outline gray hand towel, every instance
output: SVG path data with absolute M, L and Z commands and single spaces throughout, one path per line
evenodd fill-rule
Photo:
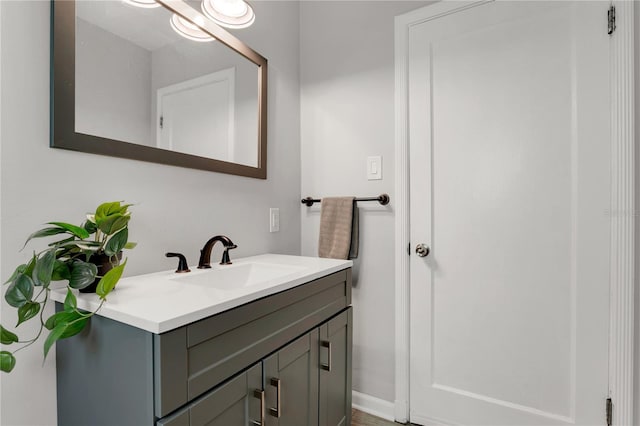
M 355 259 L 358 257 L 359 245 L 359 208 L 357 207 L 357 203 L 354 202 L 353 205 L 352 225 L 351 236 L 351 242 L 348 259 Z
M 326 197 L 322 199 L 318 253 L 320 257 L 326 258 L 347 259 L 357 257 L 358 251 L 358 235 L 357 208 L 354 204 L 354 197 Z

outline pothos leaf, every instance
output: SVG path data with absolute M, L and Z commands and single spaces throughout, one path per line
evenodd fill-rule
M 15 366 L 16 362 L 16 360 L 13 354 L 7 351 L 0 351 L 0 370 L 7 373 L 11 372 Z
M 128 238 L 128 228 L 123 228 L 112 236 L 107 242 L 105 246 L 104 251 L 107 256 L 113 256 L 124 248 L 127 242 Z
M 7 284 L 15 280 L 20 274 L 24 274 L 30 276 L 31 276 L 37 260 L 35 253 L 34 253 L 32 258 L 28 264 L 22 264 L 17 267 L 11 276 L 4 284 Z
M 37 261 L 35 265 L 33 276 L 34 284 L 37 286 L 47 286 L 50 284 L 52 277 L 55 259 L 55 249 L 50 249 L 43 254 Z
M 60 339 L 65 330 L 67 326 L 67 323 L 62 323 L 51 330 L 45 341 L 44 346 L 44 358 L 46 358 L 51 347 L 56 341 Z
M 48 228 L 44 228 L 33 233 L 28 237 L 24 244 L 23 249 L 31 239 L 45 237 L 59 234 L 67 232 L 65 230 L 65 229 L 58 227 L 50 227 Z
M 64 322 L 60 321 L 51 331 L 47 337 L 44 344 L 44 357 L 46 358 L 51 347 L 58 340 L 74 336 L 83 330 L 88 321 L 88 317 L 83 317 L 76 313 L 76 318 L 71 320 L 72 321 Z
M 92 234 L 96 232 L 97 228 L 96 223 L 90 220 L 88 220 L 83 224 L 83 228 L 90 234 Z
M 33 296 L 34 284 L 31 278 L 24 274 L 20 274 L 10 285 L 5 294 L 5 299 L 9 305 L 18 308 L 26 304 L 31 298 Z
M 70 237 L 60 240 L 52 242 L 47 245 L 50 247 L 59 247 L 66 243 L 70 242 L 71 241 L 75 241 L 77 237 L 71 236 Z
M 88 238 L 90 235 L 88 231 L 81 227 L 74 225 L 62 222 L 48 222 L 48 224 L 57 226 L 72 234 L 77 237 L 81 239 Z
M 127 258 L 123 263 L 115 267 L 106 273 L 100 280 L 98 284 L 96 289 L 96 293 L 102 299 L 106 299 L 106 297 L 113 289 L 121 277 L 127 262 Z
M 96 210 L 94 217 L 96 223 L 100 220 L 104 218 L 115 214 L 119 214 L 124 215 L 128 213 L 127 210 L 130 204 L 121 205 L 121 201 L 117 201 L 113 202 L 107 202 L 100 205 Z
M 18 340 L 19 340 L 17 335 L 7 330 L 3 327 L 0 324 L 0 342 L 4 345 L 8 345 L 12 343 L 18 342 Z
M 36 316 L 40 311 L 41 307 L 39 303 L 30 301 L 18 308 L 18 322 L 16 327 L 22 323 Z
M 86 287 L 93 283 L 96 277 L 97 273 L 97 266 L 93 264 L 81 261 L 74 261 L 71 266 L 70 276 L 69 281 L 69 286 L 75 289 L 81 289 Z
M 30 261 L 27 265 L 27 267 L 24 273 L 26 273 L 24 274 L 31 277 L 33 276 L 33 272 L 35 268 L 35 266 L 37 262 L 37 257 L 35 252 L 34 252 Z
M 126 216 L 119 213 L 117 213 L 101 219 L 97 219 L 96 223 L 98 227 L 101 231 L 107 235 L 111 235 L 123 228 L 127 225 L 131 217 L 127 215 Z
M 103 203 L 97 207 L 95 214 L 95 220 L 97 221 L 105 217 L 115 213 L 119 213 L 120 209 L 120 204 L 119 200 L 114 202 L 107 202 Z
M 72 291 L 68 288 L 64 303 L 64 310 L 67 312 L 75 311 L 77 307 L 77 301 L 76 297 Z
M 67 264 L 65 262 L 55 259 L 51 280 L 54 281 L 68 280 L 70 277 L 70 270 Z
M 47 319 L 45 323 L 45 327 L 49 330 L 53 329 L 57 326 L 62 323 L 67 323 L 79 318 L 81 316 L 75 311 L 61 311 L 56 313 Z
M 7 284 L 13 281 L 17 278 L 19 274 L 23 274 L 27 267 L 27 264 L 20 264 L 14 271 L 8 280 L 3 283 Z
M 62 339 L 71 337 L 81 332 L 85 327 L 89 320 L 89 317 L 86 317 L 72 323 L 68 323 L 65 329 L 60 338 Z

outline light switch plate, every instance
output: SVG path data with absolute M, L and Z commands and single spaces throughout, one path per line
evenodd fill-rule
M 367 159 L 367 180 L 382 180 L 382 156 L 368 156 Z
M 270 231 L 271 233 L 275 232 L 279 232 L 280 228 L 279 212 L 279 208 L 270 208 Z

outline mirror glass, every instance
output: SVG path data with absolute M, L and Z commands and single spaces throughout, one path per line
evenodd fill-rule
M 164 7 L 140 8 L 121 1 L 76 1 L 75 38 L 75 132 L 128 143 L 152 147 L 254 167 L 258 166 L 258 127 L 259 119 L 258 84 L 259 66 L 210 36 L 207 41 L 195 41 L 178 34 L 170 23 L 173 13 Z
M 267 179 L 267 60 L 236 37 L 204 16 L 197 5 L 178 0 L 116 0 L 52 0 L 51 111 L 50 147 L 263 179 Z M 190 38 L 185 38 L 173 29 L 180 23 Z M 139 8 L 128 3 L 153 3 L 153 8 Z

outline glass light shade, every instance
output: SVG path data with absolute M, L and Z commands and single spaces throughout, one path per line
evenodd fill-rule
M 136 7 L 147 8 L 154 8 L 159 7 L 162 5 L 154 0 L 121 0 L 125 3 Z
M 202 0 L 201 7 L 205 15 L 219 25 L 227 28 L 238 29 L 249 27 L 255 20 L 255 15 L 253 9 L 248 3 L 243 0 Z
M 171 25 L 174 30 L 180 35 L 188 39 L 199 42 L 205 42 L 214 41 L 215 39 L 196 25 L 180 16 L 176 14 L 173 14 L 170 20 Z

